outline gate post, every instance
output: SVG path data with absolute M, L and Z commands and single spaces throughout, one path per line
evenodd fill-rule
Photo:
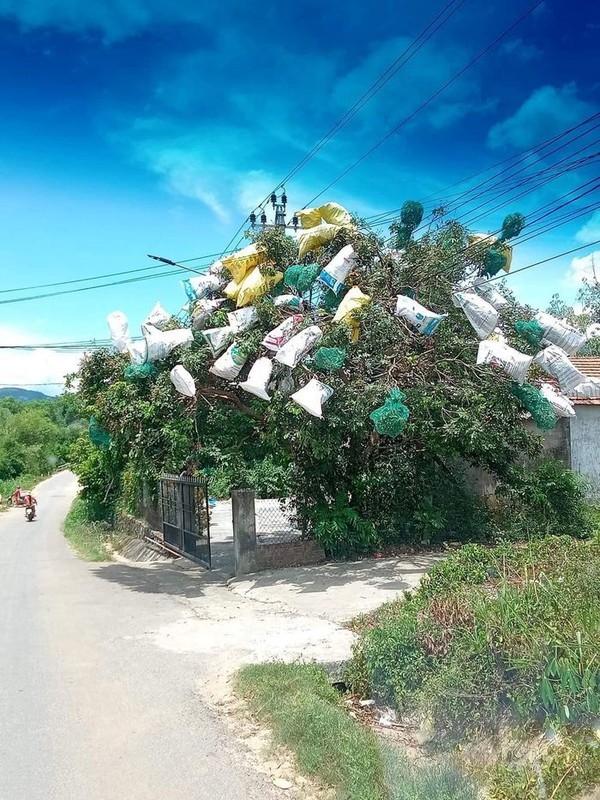
M 256 531 L 255 508 L 255 498 L 253 489 L 231 490 L 235 575 L 242 575 L 256 571 Z

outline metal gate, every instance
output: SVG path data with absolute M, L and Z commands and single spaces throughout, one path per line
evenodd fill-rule
M 166 475 L 159 479 L 159 492 L 164 542 L 177 552 L 202 564 L 211 569 L 211 559 L 208 486 L 206 477 Z

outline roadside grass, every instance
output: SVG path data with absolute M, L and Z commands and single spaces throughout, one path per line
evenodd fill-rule
M 111 548 L 117 548 L 121 540 L 118 532 L 108 529 L 105 523 L 89 522 L 86 518 L 83 500 L 78 496 L 74 501 L 63 523 L 63 530 L 65 537 L 84 560 L 95 562 L 112 560 Z
M 496 548 L 467 545 L 430 571 L 417 590 L 356 621 L 353 627 L 359 636 L 346 677 L 354 692 L 395 708 L 411 724 L 427 721 L 435 735 L 432 745 L 438 752 L 468 748 L 482 736 L 499 737 L 507 727 L 532 745 L 533 762 L 522 763 L 508 752 L 489 753 L 495 766 L 481 776 L 476 763 L 474 773 L 485 782 L 491 800 L 534 800 L 545 797 L 555 800 L 574 800 L 583 790 L 600 785 L 600 743 L 595 729 L 600 715 L 600 543 L 597 536 L 586 541 L 553 536 L 526 543 L 501 542 Z M 539 753 L 534 745 L 545 729 L 555 730 L 558 743 Z
M 271 729 L 275 744 L 282 745 L 293 753 L 299 771 L 327 789 L 334 789 L 337 800 L 477 800 L 477 792 L 472 783 L 454 767 L 447 765 L 421 767 L 410 764 L 403 751 L 388 742 L 380 741 L 372 731 L 359 723 L 349 715 L 339 695 L 329 682 L 326 672 L 317 665 L 271 663 L 244 667 L 236 677 L 236 691 L 246 700 L 253 715 Z
M 36 475 L 24 474 L 12 479 L 6 479 L 0 480 L 0 496 L 2 499 L 2 503 L 0 506 L 0 510 L 4 511 L 8 509 L 6 502 L 19 485 L 25 490 L 31 490 L 40 482 L 47 479 L 50 475 Z

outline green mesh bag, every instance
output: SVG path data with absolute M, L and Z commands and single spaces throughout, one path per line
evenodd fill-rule
M 500 238 L 504 241 L 514 238 L 521 233 L 525 225 L 525 217 L 520 213 L 516 212 L 506 216 L 503 222 L 501 236 Z
M 313 359 L 314 366 L 319 369 L 332 372 L 340 370 L 344 365 L 346 357 L 346 351 L 340 348 L 328 347 L 320 347 L 315 353 Z
M 397 389 L 392 389 L 389 393 L 383 405 L 375 410 L 369 415 L 375 426 L 378 433 L 386 436 L 395 437 L 401 433 L 409 417 L 409 410 L 404 404 L 405 394 Z
M 541 341 L 543 337 L 543 330 L 540 324 L 536 320 L 532 320 L 528 322 L 519 321 L 515 323 L 515 330 L 533 347 L 539 349 L 541 348 Z
M 140 382 L 146 379 L 154 376 L 159 373 L 153 364 L 148 363 L 141 365 L 135 365 L 131 364 L 125 367 L 124 372 L 124 378 L 129 381 L 136 382 Z
M 331 312 L 336 311 L 342 299 L 342 296 L 337 294 L 330 289 L 326 289 L 326 290 L 322 292 L 321 299 L 320 303 L 323 308 Z
M 557 423 L 557 416 L 551 404 L 541 393 L 539 389 L 527 383 L 520 385 L 513 381 L 511 388 L 512 393 L 518 398 L 526 409 L 531 415 L 538 428 L 543 431 L 551 430 Z
M 103 448 L 108 448 L 111 442 L 111 438 L 109 434 L 99 426 L 96 419 L 92 416 L 90 419 L 88 431 L 91 442 L 96 445 Z
M 299 294 L 303 294 L 309 291 L 321 270 L 321 265 L 312 263 L 314 264 L 304 265 L 299 264 L 288 267 L 285 272 L 284 281 L 285 285 L 297 290 Z
M 492 277 L 505 267 L 506 263 L 506 257 L 501 251 L 490 248 L 485 254 L 483 264 L 483 270 L 485 275 Z
M 402 207 L 400 216 L 402 224 L 406 226 L 411 233 L 421 224 L 424 212 L 424 208 L 421 202 L 409 200 L 404 203 Z

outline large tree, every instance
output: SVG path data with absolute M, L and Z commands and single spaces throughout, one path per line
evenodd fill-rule
M 351 325 L 332 321 L 337 301 L 331 293 L 307 292 L 303 326 L 318 325 L 324 333 L 319 346 L 344 350 L 345 362 L 339 371 L 325 371 L 310 357 L 291 372 L 295 390 L 315 376 L 334 390 L 321 419 L 310 416 L 289 398 L 289 388 L 275 388 L 269 403 L 239 389 L 256 357 L 265 353 L 260 343 L 265 334 L 293 312 L 274 305 L 271 291 L 254 302 L 260 325 L 238 336 L 236 342 L 248 359 L 236 382 L 223 381 L 208 371 L 214 360 L 201 332 L 195 329 L 193 344 L 178 348 L 156 366 L 156 374 L 133 380 L 125 378 L 126 357 L 105 350 L 87 355 L 78 374 L 80 403 L 110 436 L 111 444 L 103 449 L 80 442 L 77 457 L 84 488 L 96 503 L 109 503 L 124 495 L 132 502 L 144 482 L 151 486 L 162 471 L 178 470 L 186 455 L 198 451 L 201 463 L 242 486 L 266 459 L 281 480 L 280 491 L 289 494 L 303 530 L 318 535 L 333 550 L 372 548 L 379 541 L 403 541 L 436 535 L 480 535 L 488 524 L 485 509 L 469 489 L 462 472 L 470 465 L 483 468 L 509 484 L 515 477 L 514 466 L 539 452 L 539 437 L 528 433 L 522 423 L 523 408 L 508 377 L 494 367 L 476 365 L 478 338 L 463 312 L 452 305 L 451 296 L 456 285 L 474 270 L 484 272 L 501 257 L 489 241 L 469 246 L 468 231 L 456 221 L 440 221 L 416 241 L 402 221 L 392 228 L 395 250 L 358 222 L 340 231 L 332 241 L 308 254 L 303 263 L 325 265 L 345 244 L 353 244 L 358 262 L 346 281 L 346 289 L 357 286 L 372 299 L 355 314 Z M 402 390 L 410 415 L 401 435 L 394 437 L 378 434 L 369 415 L 384 403 L 392 389 Z M 272 275 L 299 262 L 297 244 L 278 230 L 256 236 L 270 264 L 264 271 Z M 398 294 L 414 297 L 425 307 L 447 315 L 432 336 L 424 336 L 394 312 Z M 509 304 L 501 313 L 501 325 L 510 344 L 533 355 L 535 351 L 514 329 L 514 321 L 531 319 L 532 310 L 517 304 L 509 292 Z M 169 370 L 180 362 L 196 380 L 196 397 L 189 400 L 177 394 L 170 381 Z M 202 323 L 203 329 L 225 324 L 234 304 L 229 301 Z

